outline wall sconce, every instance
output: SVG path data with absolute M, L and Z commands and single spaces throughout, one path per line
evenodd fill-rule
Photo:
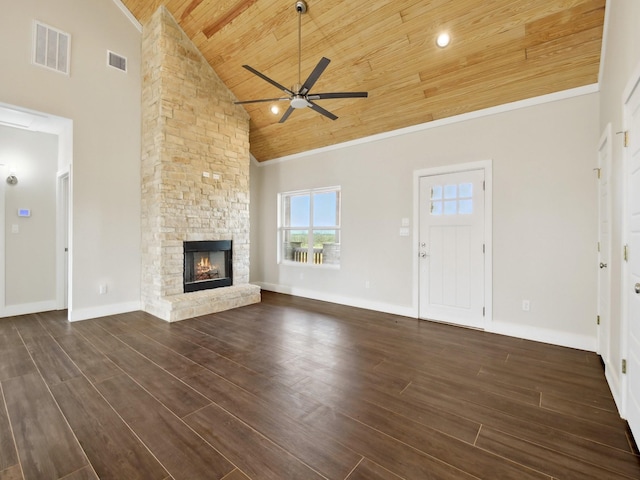
M 6 180 L 9 185 L 16 185 L 18 182 L 17 176 L 15 174 L 15 167 L 11 166 L 9 170 L 9 175 Z

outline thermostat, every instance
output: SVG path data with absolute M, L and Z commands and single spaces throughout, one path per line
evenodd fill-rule
M 31 210 L 29 209 L 18 209 L 18 216 L 21 217 L 30 217 L 31 215 Z

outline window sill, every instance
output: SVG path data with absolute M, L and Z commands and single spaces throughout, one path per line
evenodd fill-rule
M 301 267 L 318 269 L 339 270 L 341 266 L 338 264 L 317 264 L 298 262 L 283 260 L 278 263 L 279 266 L 294 267 Z

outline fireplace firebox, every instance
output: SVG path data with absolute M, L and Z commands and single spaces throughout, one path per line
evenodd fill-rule
M 196 241 L 184 242 L 184 293 L 222 287 L 231 286 L 233 282 L 232 269 L 232 240 L 221 240 L 219 241 Z

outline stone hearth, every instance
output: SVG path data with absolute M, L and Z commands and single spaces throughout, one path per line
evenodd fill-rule
M 260 302 L 260 288 L 249 283 L 249 117 L 242 107 L 233 104 L 234 97 L 164 7 L 160 7 L 143 28 L 143 73 L 142 210 L 142 302 L 144 310 L 167 321 L 174 321 Z M 233 285 L 212 290 L 183 293 L 183 241 L 233 240 Z

